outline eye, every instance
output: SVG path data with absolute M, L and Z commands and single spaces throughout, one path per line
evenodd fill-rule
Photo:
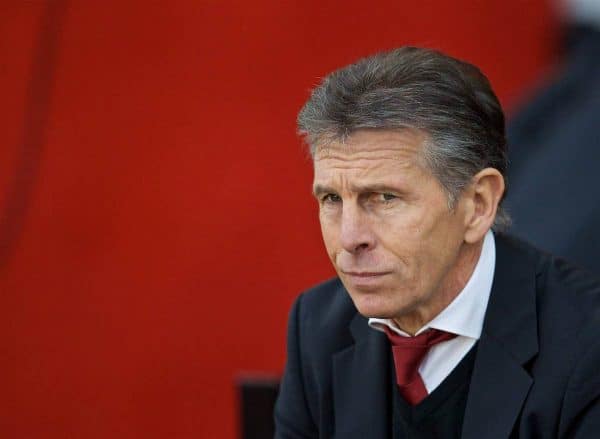
M 381 200 L 385 202 L 388 202 L 398 198 L 396 195 L 389 193 L 383 193 L 379 194 Z
M 337 203 L 341 201 L 341 197 L 339 195 L 335 194 L 325 194 L 321 199 L 322 202 L 325 203 Z

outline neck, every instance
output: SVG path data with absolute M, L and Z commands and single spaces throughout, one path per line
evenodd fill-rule
M 399 329 L 411 335 L 415 335 L 419 330 L 444 310 L 460 293 L 464 288 L 472 275 L 474 271 L 482 251 L 483 243 L 483 239 L 479 242 L 474 244 L 464 244 L 459 253 L 457 258 L 457 262 L 446 274 L 438 289 L 430 295 L 428 299 L 406 314 L 392 319 Z

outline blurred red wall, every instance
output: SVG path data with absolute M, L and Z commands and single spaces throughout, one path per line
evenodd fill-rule
M 439 48 L 479 64 L 490 77 L 503 102 L 509 105 L 552 61 L 557 28 L 545 0 L 377 2 L 349 0 L 336 2 L 228 1 L 3 1 L 0 5 L 0 80 L 2 141 L 0 151 L 0 432 L 1 438 L 235 438 L 238 432 L 234 378 L 241 371 L 281 372 L 285 357 L 285 328 L 288 309 L 297 292 L 333 273 L 323 252 L 310 189 L 311 169 L 295 133 L 295 116 L 310 88 L 328 71 L 374 51 L 410 43 Z

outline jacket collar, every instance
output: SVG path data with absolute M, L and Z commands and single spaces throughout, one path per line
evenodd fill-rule
M 389 359 L 389 346 L 385 334 L 375 331 L 368 327 L 367 319 L 357 313 L 350 324 L 350 331 L 356 343 L 335 354 L 333 358 L 333 393 L 336 437 L 341 437 L 350 439 L 369 438 L 378 439 L 388 438 L 390 429 L 389 397 L 388 392 L 390 388 L 388 371 Z
M 536 260 L 528 249 L 524 249 L 520 242 L 499 234 L 496 243 L 497 259 L 493 285 L 473 372 L 464 420 L 462 437 L 466 439 L 487 438 L 504 438 L 509 437 L 533 381 L 523 366 L 537 354 L 538 348 L 536 298 Z

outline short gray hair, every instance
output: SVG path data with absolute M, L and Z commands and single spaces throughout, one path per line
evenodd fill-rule
M 487 167 L 496 168 L 506 180 L 507 160 L 507 146 L 505 134 L 505 118 L 500 104 L 488 80 L 477 67 L 434 50 L 412 47 L 404 47 L 364 58 L 331 73 L 315 88 L 298 116 L 298 131 L 306 140 L 313 155 L 317 146 L 333 140 L 344 140 L 354 132 L 361 129 L 418 129 L 428 136 L 423 157 L 428 167 L 447 192 L 449 208 L 453 208 L 463 189 L 468 186 L 476 173 Z M 500 205 L 493 225 L 495 229 L 507 228 L 511 219 Z

